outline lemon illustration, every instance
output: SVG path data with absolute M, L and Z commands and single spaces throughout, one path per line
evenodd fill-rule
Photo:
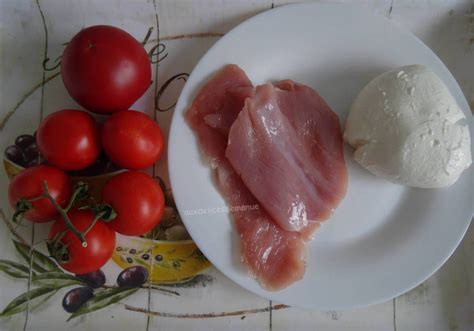
M 165 284 L 185 282 L 206 269 L 210 266 L 210 262 L 206 259 L 192 240 L 165 241 L 136 237 L 128 237 L 117 234 L 117 244 L 114 253 L 112 257 L 113 261 L 123 268 L 127 268 L 133 265 L 143 265 L 149 272 L 150 278 L 150 282 L 154 284 Z

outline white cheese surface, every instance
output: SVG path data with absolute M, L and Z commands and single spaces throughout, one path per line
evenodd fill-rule
M 448 186 L 456 182 L 463 170 L 469 167 L 471 163 L 470 135 L 465 116 L 446 86 L 436 74 L 423 65 L 410 65 L 387 72 L 377 77 L 364 87 L 353 103 L 345 127 L 344 139 L 356 149 L 354 155 L 355 160 L 375 175 L 389 180 L 393 182 L 415 187 L 432 188 Z

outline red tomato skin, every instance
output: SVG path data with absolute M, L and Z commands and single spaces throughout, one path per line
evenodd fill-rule
M 96 161 L 101 151 L 99 126 L 91 115 L 83 111 L 77 110 L 66 109 L 48 115 L 41 123 L 37 131 L 37 141 L 40 152 L 49 164 L 53 165 L 63 170 L 79 170 L 88 167 Z
M 87 242 L 87 247 L 83 247 L 81 242 L 75 234 L 71 231 L 67 231 L 60 241 L 64 244 L 68 245 L 68 252 L 70 261 L 61 265 L 63 269 L 76 274 L 83 274 L 95 271 L 101 268 L 111 257 L 115 247 L 116 241 L 116 235 L 114 231 L 107 227 L 103 221 L 99 220 L 90 231 L 86 234 L 85 238 Z M 74 226 L 80 231 L 84 231 L 90 225 L 94 218 L 94 213 L 89 210 L 82 210 L 74 209 L 67 213 Z M 51 227 L 48 238 L 51 239 L 66 228 L 64 221 L 59 217 Z
M 44 165 L 40 165 L 25 169 L 11 180 L 8 191 L 8 197 L 10 205 L 15 208 L 17 202 L 22 198 L 29 199 L 41 195 L 44 191 L 42 181 L 46 181 L 50 194 L 58 203 L 62 207 L 66 206 L 72 194 L 72 184 L 70 178 L 62 171 L 52 167 Z M 31 202 L 33 208 L 24 214 L 25 218 L 34 223 L 43 223 L 51 221 L 57 216 L 57 211 L 50 201 L 45 198 Z
M 117 214 L 115 219 L 107 223 L 110 228 L 121 234 L 131 236 L 140 236 L 150 231 L 159 224 L 164 211 L 164 196 L 160 186 L 148 175 L 144 173 L 136 171 L 127 171 L 119 174 L 111 178 L 105 185 L 102 191 L 102 198 L 103 202 L 111 205 Z
M 65 86 L 72 98 L 79 104 L 87 110 L 101 114 L 109 114 L 121 110 L 127 110 L 138 98 L 142 96 L 151 84 L 151 65 L 147 53 L 142 45 L 132 36 L 126 32 L 116 27 L 104 25 L 96 25 L 82 30 L 75 35 L 64 50 L 61 61 L 61 75 Z
M 163 152 L 163 138 L 160 126 L 144 113 L 132 110 L 118 112 L 109 117 L 103 126 L 101 132 L 101 141 L 104 149 L 108 157 L 116 164 L 126 169 L 135 170 L 139 170 L 144 169 L 154 164 L 161 156 Z

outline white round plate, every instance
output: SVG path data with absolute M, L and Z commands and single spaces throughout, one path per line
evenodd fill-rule
M 214 185 L 209 167 L 203 159 L 195 135 L 185 122 L 183 114 L 204 82 L 225 64 L 234 63 L 243 68 L 254 84 L 288 78 L 311 86 L 321 94 L 344 123 L 351 102 L 367 82 L 382 72 L 400 66 L 412 64 L 423 64 L 435 71 L 447 85 L 468 118 L 471 117 L 468 105 L 458 85 L 448 70 L 432 51 L 411 34 L 398 28 L 385 18 L 356 7 L 330 4 L 301 4 L 276 8 L 247 20 L 220 39 L 206 54 L 192 72 L 179 98 L 172 123 L 169 141 L 169 168 L 172 187 L 178 208 L 189 233 L 205 255 L 224 274 L 245 288 L 259 295 L 288 305 L 326 310 L 358 307 L 385 301 L 401 294 L 416 286 L 435 272 L 448 258 L 460 242 L 469 225 L 472 214 L 472 170 L 465 171 L 457 183 L 451 187 L 442 189 L 415 189 L 393 184 L 373 176 L 354 162 L 350 150 L 345 151 L 349 173 L 349 188 L 346 196 L 332 217 L 315 234 L 315 239 L 308 243 L 307 267 L 304 279 L 279 292 L 265 291 L 249 276 L 240 262 L 239 243 L 229 213 L 206 213 L 206 208 L 225 207 L 225 202 Z M 193 211 L 201 211 L 202 215 L 186 215 Z

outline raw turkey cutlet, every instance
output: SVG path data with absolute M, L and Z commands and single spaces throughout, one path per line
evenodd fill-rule
M 245 98 L 252 95 L 253 91 L 251 83 L 244 72 L 237 65 L 227 65 L 205 84 L 199 92 L 186 114 L 186 118 L 189 124 L 196 133 L 203 153 L 207 156 L 214 173 L 217 186 L 229 205 L 234 206 L 253 206 L 258 205 L 257 201 L 234 170 L 225 156 L 229 129 L 243 106 Z M 285 231 L 274 222 L 266 211 L 262 207 L 245 211 L 233 211 L 232 215 L 239 234 L 242 260 L 247 267 L 251 275 L 256 278 L 263 287 L 269 290 L 278 290 L 286 287 L 303 277 L 305 266 L 305 242 L 298 233 Z
M 337 116 L 317 93 L 309 87 L 287 80 L 277 83 L 275 87 L 270 83 L 257 87 L 253 96 L 246 99 L 244 107 L 233 124 L 230 130 L 226 155 L 234 169 L 239 174 L 250 191 L 278 224 L 285 230 L 301 232 L 305 238 L 309 238 L 320 222 L 328 219 L 345 194 L 347 185 L 347 172 L 343 154 L 343 144 L 340 125 Z

